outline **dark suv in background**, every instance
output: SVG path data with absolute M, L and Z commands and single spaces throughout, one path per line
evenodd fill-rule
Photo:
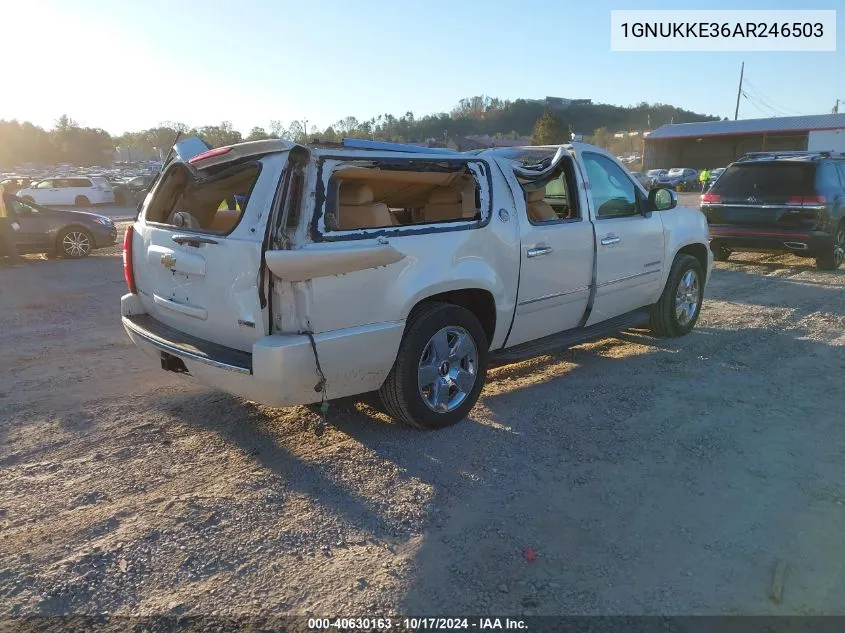
M 708 192 L 701 196 L 701 209 L 709 222 L 712 250 L 717 261 L 726 261 L 733 251 L 788 252 L 804 257 L 816 258 L 816 267 L 822 270 L 836 270 L 845 258 L 845 154 L 826 152 L 761 152 L 746 155 L 728 167 Z

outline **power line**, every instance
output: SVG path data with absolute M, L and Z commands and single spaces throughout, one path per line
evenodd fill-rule
M 745 78 L 745 82 L 749 88 L 750 87 L 755 95 L 762 101 L 764 101 L 774 105 L 777 110 L 785 111 L 787 113 L 792 113 L 796 115 L 801 115 L 802 113 L 782 105 L 768 95 L 760 89 L 752 82 Z
M 767 116 L 772 116 L 773 113 L 776 116 L 784 116 L 785 114 L 756 97 L 747 93 L 743 89 L 742 94 L 750 104 L 755 105 L 756 109 Z M 766 109 L 767 111 L 762 110 L 761 107 Z
M 753 94 L 749 94 L 745 92 L 743 93 L 747 100 L 755 102 L 776 116 L 788 116 L 786 113 L 771 105 L 762 99 Z

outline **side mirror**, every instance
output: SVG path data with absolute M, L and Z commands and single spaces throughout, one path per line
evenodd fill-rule
M 649 191 L 649 205 L 653 210 L 660 211 L 670 210 L 677 206 L 677 195 L 675 191 L 665 188 L 656 188 Z

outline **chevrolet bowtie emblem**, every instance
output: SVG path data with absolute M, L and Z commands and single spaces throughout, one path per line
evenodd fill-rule
M 172 268 L 176 263 L 176 259 L 169 254 L 165 254 L 161 256 L 160 261 L 162 265 L 168 268 Z

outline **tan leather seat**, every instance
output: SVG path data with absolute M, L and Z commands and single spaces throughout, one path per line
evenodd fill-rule
M 351 183 L 342 183 L 340 187 L 338 211 L 338 230 L 347 230 L 391 226 L 398 223 L 386 204 L 373 202 L 373 192 L 371 188 L 363 184 Z
M 432 222 L 461 219 L 464 213 L 463 198 L 461 191 L 453 188 L 443 188 L 441 187 L 434 190 L 430 195 L 427 202 L 422 211 L 423 221 L 428 222 Z
M 217 232 L 230 232 L 238 222 L 242 213 L 237 210 L 224 209 L 216 211 L 210 229 Z
M 526 209 L 529 219 L 533 222 L 540 222 L 559 219 L 553 208 L 544 200 L 545 194 L 545 188 L 541 189 L 533 190 L 526 192 Z

